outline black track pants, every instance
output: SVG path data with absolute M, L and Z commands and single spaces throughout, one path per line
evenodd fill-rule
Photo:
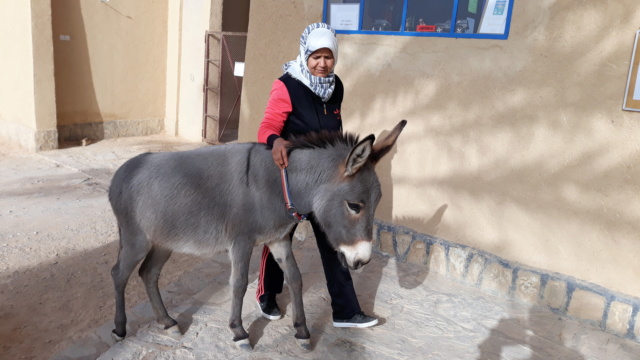
M 361 311 L 349 270 L 341 266 L 337 253 L 329 244 L 325 234 L 320 228 L 311 215 L 310 220 L 316 239 L 322 262 L 327 283 L 327 288 L 331 298 L 331 304 L 333 311 L 333 319 L 351 319 L 353 316 Z M 257 300 L 263 302 L 270 299 L 275 300 L 276 294 L 281 293 L 283 288 L 284 277 L 282 271 L 270 252 L 268 246 L 265 245 L 262 253 L 259 277 L 256 294 Z M 293 230 L 290 236 L 293 237 Z

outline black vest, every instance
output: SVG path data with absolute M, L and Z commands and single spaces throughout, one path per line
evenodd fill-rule
M 302 135 L 311 132 L 317 132 L 322 130 L 333 131 L 342 131 L 341 107 L 344 91 L 342 82 L 336 74 L 335 79 L 335 86 L 334 91 L 331 97 L 326 103 L 317 95 L 310 90 L 306 85 L 294 78 L 290 74 L 286 73 L 278 79 L 283 82 L 287 89 L 291 100 L 292 110 L 285 122 L 281 137 L 287 140 L 293 135 Z

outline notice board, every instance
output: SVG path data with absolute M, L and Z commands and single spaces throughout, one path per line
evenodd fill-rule
M 638 44 L 640 29 L 636 33 L 630 64 L 623 106 L 623 110 L 634 111 L 640 111 L 640 76 L 638 76 L 640 59 L 640 48 Z

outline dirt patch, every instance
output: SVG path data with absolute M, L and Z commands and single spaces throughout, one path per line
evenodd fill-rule
M 151 136 L 144 145 L 139 139 L 105 141 L 85 148 L 73 148 L 38 154 L 17 153 L 5 144 L 0 146 L 0 261 L 0 335 L 3 357 L 9 359 L 46 359 L 84 336 L 87 332 L 112 319 L 114 310 L 113 287 L 109 272 L 117 257 L 117 227 L 107 199 L 107 191 L 110 178 L 117 167 L 127 159 L 145 151 L 171 150 L 181 146 L 195 146 Z M 159 286 L 164 287 L 201 263 L 202 259 L 176 254 L 168 263 Z M 147 299 L 138 276 L 127 288 L 128 308 Z

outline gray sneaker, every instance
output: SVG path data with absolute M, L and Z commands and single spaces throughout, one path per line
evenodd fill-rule
M 360 312 L 350 319 L 343 320 L 339 320 L 333 319 L 333 326 L 335 327 L 348 328 L 346 327 L 363 328 L 370 327 L 375 325 L 379 322 L 377 318 L 366 315 L 362 312 Z

